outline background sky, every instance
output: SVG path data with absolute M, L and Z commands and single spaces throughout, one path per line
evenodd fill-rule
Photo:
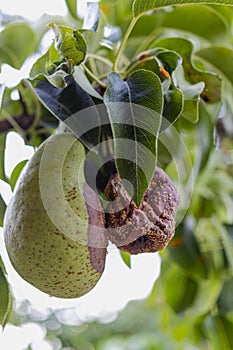
M 31 302 L 33 308 L 45 313 L 48 308 L 61 309 L 69 307 L 64 317 L 74 323 L 94 317 L 98 317 L 103 322 L 109 321 L 115 317 L 118 310 L 123 309 L 129 300 L 145 298 L 150 293 L 154 283 L 159 273 L 160 260 L 158 254 L 143 254 L 132 257 L 132 268 L 130 269 L 122 262 L 118 252 L 114 247 L 110 247 L 108 252 L 105 271 L 102 277 L 94 289 L 84 296 L 78 299 L 68 300 L 52 298 L 37 290 L 19 277 L 10 264 L 4 247 L 3 236 L 1 233 L 0 238 L 0 251 L 4 259 L 12 286 L 14 295 L 19 303 L 26 298 Z M 43 340 L 44 336 L 42 329 L 38 325 L 30 323 L 18 328 L 11 325 L 6 326 L 4 333 L 0 333 L 0 349 L 19 350 L 24 349 L 31 341 L 33 345 L 33 350 L 51 350 L 51 346 Z M 1 0 L 0 5 L 0 11 L 8 14 L 19 15 L 23 16 L 33 21 L 38 20 L 43 13 L 53 15 L 65 15 L 66 11 L 65 0 L 59 0 L 34 1 L 28 0 Z M 25 146 L 23 140 L 12 131 L 8 136 L 7 140 L 6 157 L 6 167 L 7 175 L 10 175 L 15 165 L 23 159 L 29 159 L 33 153 L 32 147 Z M 23 77 L 27 76 L 30 68 L 30 59 L 19 72 L 7 66 L 4 66 L 0 75 L 0 83 L 4 83 L 8 86 L 14 86 Z M 0 181 L 1 192 L 7 204 L 12 196 L 9 186 Z M 83 5 L 85 1 L 78 1 Z

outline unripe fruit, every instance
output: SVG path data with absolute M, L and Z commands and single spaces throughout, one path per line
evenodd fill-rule
M 164 249 L 172 238 L 175 231 L 175 217 L 179 201 L 178 192 L 170 179 L 164 171 L 160 168 L 156 167 L 155 173 L 139 207 L 137 207 L 125 189 L 121 180 L 118 174 L 114 175 L 109 181 L 105 189 L 105 193 L 110 202 L 107 207 L 106 220 L 108 228 L 108 238 L 121 250 L 126 251 L 132 254 L 136 254 L 146 252 L 155 252 Z
M 21 277 L 40 290 L 53 296 L 64 298 L 74 298 L 82 296 L 93 288 L 101 276 L 104 269 L 107 242 L 104 234 L 104 216 L 101 204 L 95 192 L 85 183 L 83 165 L 83 161 L 85 157 L 85 151 L 82 145 L 73 135 L 64 133 L 52 136 L 43 143 L 36 151 L 34 155 L 27 165 L 20 177 L 16 191 L 7 209 L 5 218 L 4 233 L 6 248 L 13 266 Z

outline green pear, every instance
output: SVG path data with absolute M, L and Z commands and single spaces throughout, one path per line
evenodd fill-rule
M 103 208 L 96 194 L 85 182 L 84 173 L 85 150 L 83 146 L 71 133 L 55 134 L 48 139 L 37 149 L 20 176 L 14 195 L 7 208 L 4 225 L 4 236 L 6 248 L 12 265 L 22 278 L 40 290 L 50 295 L 62 298 L 76 298 L 85 294 L 93 288 L 101 276 L 104 270 L 107 241 L 105 237 Z

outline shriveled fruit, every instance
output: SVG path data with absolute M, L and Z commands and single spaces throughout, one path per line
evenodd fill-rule
M 161 168 L 157 167 L 149 187 L 144 195 L 143 200 L 138 208 L 126 191 L 118 174 L 114 175 L 106 187 L 105 193 L 110 201 L 106 210 L 106 220 L 108 228 L 108 234 L 109 238 L 118 248 L 131 254 L 136 254 L 146 252 L 154 252 L 164 249 L 172 238 L 175 231 L 175 217 L 179 199 L 177 191 L 169 178 Z
M 96 284 L 104 270 L 107 240 L 104 235 L 104 214 L 99 200 L 95 192 L 85 183 L 83 165 L 83 161 L 85 157 L 85 151 L 81 143 L 71 134 L 65 133 L 52 136 L 39 147 L 21 175 L 16 191 L 7 209 L 4 228 L 4 235 L 6 247 L 12 264 L 18 273 L 27 281 L 42 291 L 56 297 L 67 298 L 80 297 L 92 289 Z

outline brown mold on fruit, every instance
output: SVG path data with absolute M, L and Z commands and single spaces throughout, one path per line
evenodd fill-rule
M 146 252 L 155 252 L 164 249 L 170 241 L 174 235 L 175 229 L 175 217 L 179 201 L 179 197 L 176 189 L 171 180 L 161 168 L 156 167 L 155 173 L 148 189 L 145 193 L 142 202 L 138 208 L 125 189 L 118 174 L 114 175 L 110 180 L 105 190 L 105 194 L 110 201 L 106 209 L 106 224 L 108 228 L 108 235 L 111 242 L 115 244 L 118 248 L 131 254 L 136 254 Z
M 96 193 L 85 183 L 83 187 L 83 192 L 85 200 L 87 210 L 88 214 L 88 246 L 90 257 L 90 261 L 93 268 L 101 274 L 104 270 L 105 266 L 106 248 L 108 244 L 107 238 L 105 234 L 106 233 L 104 229 L 105 225 L 105 221 L 103 209 L 100 201 Z

